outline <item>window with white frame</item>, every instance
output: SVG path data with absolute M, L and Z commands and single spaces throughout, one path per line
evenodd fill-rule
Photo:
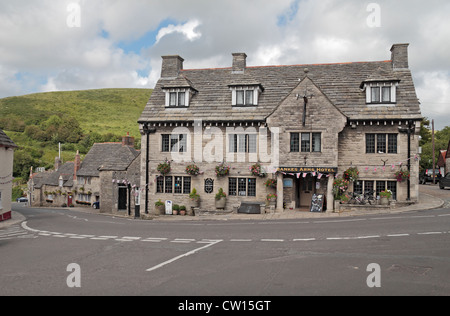
M 375 106 L 384 105 L 395 105 L 397 93 L 396 93 L 398 82 L 372 82 L 365 84 L 366 96 L 366 103 L 369 105 L 377 105 Z
M 259 95 L 262 91 L 260 87 L 256 86 L 234 86 L 230 88 L 232 92 L 232 106 L 240 107 L 249 106 L 257 106 L 259 99 Z
M 190 89 L 182 88 L 178 88 L 180 89 L 166 89 L 164 90 L 166 95 L 166 102 L 165 106 L 167 107 L 174 108 L 180 108 L 189 107 L 189 105 L 191 94 Z

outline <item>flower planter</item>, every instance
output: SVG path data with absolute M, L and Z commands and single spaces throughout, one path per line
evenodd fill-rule
M 387 206 L 389 205 L 389 199 L 386 197 L 381 197 L 380 200 L 380 205 Z
M 226 202 L 226 198 L 224 197 L 222 197 L 222 198 L 218 200 L 216 199 L 215 201 L 215 205 L 216 209 L 225 209 Z
M 155 216 L 156 215 L 165 215 L 165 205 L 161 205 L 159 206 L 154 207 L 156 208 Z

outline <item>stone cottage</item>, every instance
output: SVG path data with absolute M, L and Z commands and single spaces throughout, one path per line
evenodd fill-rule
M 386 190 L 392 191 L 394 200 L 400 202 L 418 201 L 418 134 L 422 117 L 408 61 L 408 44 L 392 45 L 390 60 L 325 64 L 272 66 L 247 66 L 247 54 L 234 53 L 231 67 L 210 69 L 183 69 L 184 59 L 177 55 L 163 56 L 161 76 L 139 120 L 142 135 L 141 162 L 142 173 L 141 186 L 144 190 L 145 212 L 152 212 L 155 201 L 159 200 L 182 204 L 189 204 L 189 193 L 195 188 L 201 197 L 201 209 L 215 209 L 215 195 L 221 187 L 227 196 L 226 210 L 230 210 L 244 203 L 263 203 L 276 198 L 276 210 L 281 211 L 286 207 L 297 209 L 309 209 L 314 193 L 325 198 L 324 206 L 329 210 L 333 210 L 333 190 L 335 179 L 343 176 L 346 170 L 358 170 L 358 180 L 351 184 L 349 190 L 360 193 L 373 192 L 374 197 Z M 400 171 L 411 176 L 397 179 Z
M 55 170 L 50 172 L 33 174 L 30 178 L 29 184 L 30 200 L 32 206 L 63 206 L 98 207 L 101 213 L 127 213 L 131 215 L 136 199 L 131 198 L 134 192 L 139 190 L 139 176 L 135 176 L 139 171 L 139 167 L 135 161 L 140 162 L 138 158 L 141 154 L 134 147 L 134 138 L 128 135 L 123 138 L 122 143 L 95 143 L 82 161 L 79 153 L 77 153 L 73 162 L 68 162 L 61 165 L 60 160 L 56 157 Z
M 6 220 L 11 218 L 11 205 L 12 193 L 13 171 L 14 149 L 18 147 L 0 128 L 0 221 Z

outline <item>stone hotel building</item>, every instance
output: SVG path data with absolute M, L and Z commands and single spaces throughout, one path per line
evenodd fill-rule
M 233 54 L 232 67 L 209 69 L 184 69 L 182 56 L 162 56 L 162 72 L 149 101 L 139 120 L 142 135 L 141 166 L 142 211 L 153 213 L 155 201 L 171 201 L 176 204 L 190 205 L 189 193 L 195 188 L 201 199 L 201 209 L 215 210 L 215 195 L 221 187 L 227 196 L 226 210 L 232 210 L 244 203 L 265 203 L 269 194 L 276 195 L 276 210 L 281 212 L 284 208 L 309 209 L 313 194 L 324 195 L 326 210 L 333 210 L 333 182 L 350 168 L 358 168 L 359 179 L 350 185 L 349 191 L 362 193 L 373 191 L 376 196 L 383 190 L 391 190 L 397 203 L 418 201 L 418 134 L 422 117 L 408 61 L 408 44 L 396 44 L 391 47 L 391 60 L 324 64 L 273 66 L 247 66 L 246 53 Z M 410 172 L 410 178 L 398 181 L 396 175 L 401 170 Z M 267 186 L 270 180 L 275 180 L 273 186 Z

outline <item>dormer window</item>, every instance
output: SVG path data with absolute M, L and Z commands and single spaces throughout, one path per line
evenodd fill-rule
M 184 108 L 189 107 L 190 99 L 192 96 L 193 92 L 191 89 L 183 88 L 177 88 L 175 89 L 164 89 L 166 96 L 166 102 L 165 106 L 168 108 Z
M 396 97 L 397 93 L 396 93 L 398 82 L 367 82 L 363 84 L 363 89 L 365 89 L 366 95 L 366 104 L 376 106 L 395 106 L 396 102 Z
M 259 95 L 262 91 L 261 86 L 230 86 L 232 93 L 232 106 L 240 107 L 253 106 L 257 106 L 259 99 Z

